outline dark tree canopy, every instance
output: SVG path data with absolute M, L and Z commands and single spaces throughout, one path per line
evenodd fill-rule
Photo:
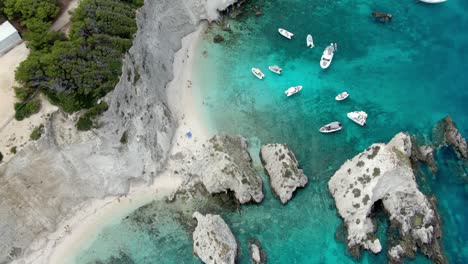
M 45 26 L 37 25 L 44 34 L 37 34 L 29 39 L 29 44 L 33 49 L 27 60 L 21 63 L 16 72 L 16 78 L 20 84 L 30 90 L 41 89 L 48 96 L 51 102 L 61 107 L 67 112 L 71 112 L 94 107 L 99 99 L 114 88 L 118 81 L 121 74 L 122 60 L 123 55 L 131 46 L 133 37 L 137 29 L 135 18 L 135 10 L 139 5 L 141 0 L 82 0 L 80 5 L 72 15 L 69 38 L 65 39 L 63 35 L 44 31 Z

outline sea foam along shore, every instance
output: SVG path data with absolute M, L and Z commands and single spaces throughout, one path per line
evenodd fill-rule
M 110 197 L 100 200 L 94 200 L 81 205 L 82 210 L 77 210 L 77 214 L 62 222 L 54 233 L 50 234 L 47 238 L 37 242 L 31 246 L 34 253 L 22 259 L 16 260 L 12 263 L 38 263 L 42 264 L 55 263 L 73 263 L 73 259 L 80 250 L 90 245 L 97 235 L 105 226 L 118 221 L 136 209 L 156 199 L 162 199 L 176 191 L 183 180 L 170 173 L 171 169 L 166 169 L 164 173 L 156 177 L 152 185 L 133 186 L 128 194 L 122 197 Z M 171 153 L 175 153 L 183 149 L 190 149 L 196 146 L 192 143 L 208 140 L 209 135 L 202 123 L 193 95 L 199 89 L 191 82 L 194 54 L 201 35 L 206 25 L 202 23 L 196 31 L 182 39 L 182 47 L 175 55 L 173 67 L 174 73 L 174 78 L 167 86 L 167 94 L 171 110 L 180 122 L 173 139 Z M 194 135 L 191 139 L 185 135 L 188 131 Z M 172 166 L 169 160 L 167 168 Z

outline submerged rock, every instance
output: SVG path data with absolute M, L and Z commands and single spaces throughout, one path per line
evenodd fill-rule
M 380 252 L 382 248 L 379 240 L 375 235 L 376 227 L 373 221 L 369 216 L 375 203 L 381 201 L 390 218 L 394 224 L 398 226 L 399 234 L 399 239 L 409 246 L 404 249 L 405 253 L 400 253 L 393 249 L 391 255 L 407 256 L 414 254 L 417 245 L 428 257 L 443 264 L 447 261 L 442 254 L 438 239 L 441 235 L 440 230 L 440 220 L 435 211 L 435 205 L 419 191 L 416 183 L 410 160 L 412 146 L 410 137 L 404 133 L 399 133 L 387 144 L 374 144 L 358 155 L 344 163 L 329 181 L 328 188 L 334 199 L 340 215 L 343 219 L 348 232 L 347 243 L 352 252 L 356 254 L 361 247 L 376 253 Z
M 231 264 L 235 263 L 237 254 L 237 243 L 235 238 L 229 227 L 219 215 L 214 215 L 208 214 L 204 216 L 198 212 L 194 212 L 193 216 L 197 221 L 197 225 L 193 233 L 193 245 L 195 254 L 205 263 L 216 263 Z
M 224 41 L 224 37 L 218 34 L 214 36 L 213 41 L 215 43 L 220 43 Z
M 265 170 L 269 176 L 271 186 L 274 192 L 284 205 L 292 198 L 292 197 L 295 190 L 299 187 L 303 187 L 308 183 L 308 179 L 304 174 L 302 170 L 297 167 L 299 167 L 297 159 L 291 150 L 289 150 L 288 146 L 283 144 L 269 144 L 261 147 L 260 153 L 260 157 Z
M 468 159 L 468 146 L 466 141 L 460 133 L 454 122 L 450 116 L 447 116 L 436 124 L 433 129 L 433 141 L 436 146 L 447 145 L 453 147 L 458 154 L 462 159 Z

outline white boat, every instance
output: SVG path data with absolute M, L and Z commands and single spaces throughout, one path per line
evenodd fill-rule
M 277 74 L 281 74 L 282 72 L 282 68 L 278 67 L 280 66 L 274 65 L 272 66 L 270 66 L 268 67 L 270 71 L 271 71 Z
M 334 121 L 324 126 L 319 129 L 319 132 L 324 133 L 332 133 L 338 131 L 342 129 L 342 126 L 340 122 Z
M 264 74 L 261 70 L 257 68 L 252 68 L 251 70 L 252 72 L 257 78 L 262 79 L 266 76 Z
M 336 44 L 331 43 L 330 45 L 326 47 L 323 53 L 321 58 L 320 65 L 322 69 L 325 69 L 329 67 L 332 61 L 334 54 L 334 53 L 336 50 Z
M 288 88 L 285 92 L 286 96 L 288 96 L 288 97 L 293 95 L 297 93 L 302 90 L 302 86 L 296 86 Z
M 279 27 L 278 31 L 281 35 L 289 39 L 291 39 L 292 38 L 294 34 L 284 29 L 280 28 Z
M 307 47 L 309 47 L 313 48 L 314 46 L 313 38 L 311 34 L 308 34 L 306 39 L 307 45 Z
M 448 0 L 418 0 L 425 3 L 429 3 L 432 4 L 445 2 Z
M 336 101 L 342 101 L 349 97 L 349 92 L 348 94 L 345 90 L 345 92 L 343 92 L 337 95 L 335 98 Z
M 347 113 L 347 117 L 349 118 L 356 123 L 362 126 L 364 126 L 366 125 L 367 113 L 363 111 L 353 111 L 355 112 L 351 112 Z

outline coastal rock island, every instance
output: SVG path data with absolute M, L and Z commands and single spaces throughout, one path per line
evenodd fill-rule
M 193 216 L 197 221 L 197 225 L 193 233 L 193 246 L 195 254 L 205 263 L 214 263 L 235 264 L 237 253 L 237 242 L 229 227 L 219 215 L 206 214 L 205 216 L 198 212 L 194 212 Z
M 249 242 L 250 256 L 251 262 L 255 264 L 261 264 L 266 263 L 266 254 L 263 250 L 261 246 L 259 241 L 257 239 L 253 239 L 255 240 Z
M 186 180 L 180 188 L 189 189 L 198 183 L 202 183 L 203 185 L 210 194 L 225 193 L 229 191 L 233 192 L 237 200 L 242 204 L 250 202 L 261 202 L 264 196 L 262 190 L 262 180 L 253 167 L 251 157 L 248 151 L 248 144 L 247 140 L 240 136 L 217 136 L 213 137 L 204 144 L 195 152 L 177 153 L 172 157 L 178 165 L 174 166 L 178 174 L 183 174 Z
M 398 262 L 407 256 L 414 256 L 417 246 L 430 258 L 441 263 L 446 263 L 445 259 L 441 252 L 439 241 L 441 230 L 439 219 L 433 202 L 418 190 L 410 160 L 412 147 L 410 136 L 405 133 L 399 133 L 387 144 L 374 144 L 361 153 L 346 162 L 337 170 L 328 183 L 328 188 L 334 199 L 339 213 L 344 220 L 347 231 L 347 244 L 352 254 L 357 255 L 361 247 L 375 253 L 381 252 L 382 248 L 380 241 L 375 235 L 376 227 L 374 220 L 370 216 L 380 203 L 388 215 L 392 225 L 399 229 L 399 240 L 391 242 L 396 244 L 389 251 L 390 260 Z
M 298 162 L 292 151 L 284 144 L 269 144 L 261 147 L 260 153 L 260 157 L 265 170 L 269 176 L 271 186 L 274 192 L 284 205 L 292 198 L 292 196 L 296 189 L 300 187 L 304 187 L 307 183 L 308 179 L 300 168 Z
M 468 158 L 468 146 L 466 141 L 459 131 L 455 123 L 449 115 L 436 124 L 433 129 L 433 141 L 436 146 L 447 145 L 452 147 L 458 154 L 462 159 L 467 160 Z

